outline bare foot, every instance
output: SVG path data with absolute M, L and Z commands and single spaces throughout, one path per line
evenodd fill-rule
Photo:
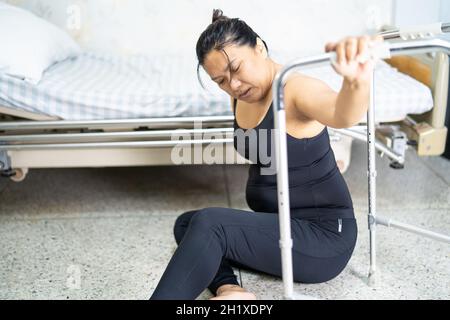
M 337 162 L 337 165 L 340 171 L 343 172 L 344 168 L 345 170 L 345 165 L 344 161 L 340 160 L 335 161 Z
M 217 290 L 217 294 L 216 297 L 211 298 L 210 300 L 256 300 L 256 296 L 254 294 L 247 291 L 243 288 L 237 285 L 223 285 Z

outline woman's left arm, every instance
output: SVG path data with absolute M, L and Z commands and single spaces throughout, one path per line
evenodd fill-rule
M 313 119 L 333 128 L 347 128 L 359 123 L 363 116 L 367 112 L 369 101 L 371 75 L 375 62 L 368 57 L 369 45 L 374 44 L 383 40 L 380 36 L 371 38 L 366 36 L 357 38 L 347 38 L 337 43 L 328 43 L 325 48 L 327 52 L 336 51 L 337 61 L 333 66 L 336 72 L 344 77 L 343 85 L 339 93 L 335 92 L 325 83 L 321 80 L 317 79 L 301 74 L 294 74 L 286 83 L 285 90 L 291 94 L 286 94 L 286 104 L 290 103 L 295 106 L 299 113 L 305 118 Z
M 371 75 L 376 62 L 369 58 L 369 52 L 370 46 L 383 42 L 382 36 L 376 36 L 372 37 L 366 36 L 361 37 L 350 37 L 336 43 L 328 43 L 325 48 L 326 52 L 336 51 L 336 62 L 332 63 L 333 67 L 338 74 L 342 75 L 344 79 L 342 87 L 337 97 L 335 107 L 335 116 L 348 127 L 358 124 L 368 109 L 371 80 Z

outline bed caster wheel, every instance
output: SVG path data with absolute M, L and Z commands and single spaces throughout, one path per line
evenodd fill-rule
M 23 181 L 26 177 L 28 172 L 28 168 L 17 168 L 19 169 L 14 169 L 15 174 L 11 176 L 10 177 L 11 180 L 15 182 L 19 182 Z
M 392 162 L 391 164 L 390 162 L 390 167 L 394 169 L 402 169 L 404 168 L 404 164 L 402 164 L 398 162 Z

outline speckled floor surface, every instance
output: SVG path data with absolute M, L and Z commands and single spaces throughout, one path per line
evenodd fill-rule
M 244 195 L 247 166 L 172 167 L 31 170 L 25 181 L 17 184 L 3 178 L 0 182 L 0 299 L 147 299 L 156 285 L 176 246 L 172 233 L 173 223 L 178 215 L 191 209 L 215 206 L 247 208 Z M 367 216 L 367 190 L 365 144 L 354 142 L 350 168 L 344 175 L 351 192 L 359 225 L 358 243 L 353 256 L 345 270 L 336 278 L 326 283 L 310 285 L 295 284 L 295 292 L 323 299 L 450 299 L 450 245 L 394 229 L 378 226 L 378 275 L 373 286 L 367 284 L 367 274 L 369 266 Z M 390 170 L 386 159 L 377 158 L 378 174 L 377 213 L 450 235 L 450 161 L 441 157 L 420 158 L 408 150 L 405 170 Z M 242 270 L 243 285 L 260 299 L 282 299 L 282 283 L 280 279 Z M 206 290 L 198 299 L 207 299 L 212 295 Z

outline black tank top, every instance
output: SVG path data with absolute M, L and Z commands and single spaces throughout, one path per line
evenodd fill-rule
M 347 185 L 338 168 L 330 143 L 327 126 L 318 135 L 310 138 L 296 138 L 286 133 L 287 138 L 289 184 L 291 216 L 301 218 L 312 218 L 323 217 L 338 218 L 354 218 L 353 204 Z M 235 116 L 234 123 L 234 147 L 244 158 L 252 160 L 249 170 L 249 175 L 246 188 L 246 198 L 248 206 L 254 211 L 278 213 L 276 164 L 275 160 L 271 157 L 274 146 L 273 130 L 274 126 L 273 105 L 271 105 L 261 123 L 252 129 L 243 129 L 238 126 Z M 234 104 L 234 116 L 236 113 L 236 98 Z

